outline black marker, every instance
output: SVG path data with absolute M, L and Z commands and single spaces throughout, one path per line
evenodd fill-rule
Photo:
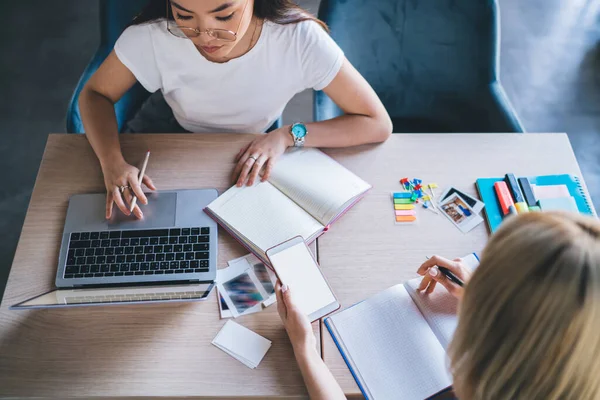
M 447 268 L 445 267 L 437 266 L 441 273 L 447 278 L 461 287 L 464 287 L 464 283 L 457 277 Z M 425 258 L 430 259 L 428 256 Z
M 447 278 L 451 281 L 462 287 L 464 287 L 464 283 L 458 278 L 449 270 L 445 267 L 438 266 L 438 268 L 441 272 Z

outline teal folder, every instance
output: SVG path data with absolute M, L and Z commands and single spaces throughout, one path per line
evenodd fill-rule
M 555 185 L 565 185 L 576 202 L 577 208 L 581 214 L 590 215 L 595 215 L 591 201 L 587 197 L 578 177 L 566 174 L 562 175 L 552 175 L 532 177 L 528 178 L 531 184 L 542 186 Z M 490 232 L 495 232 L 501 224 L 503 217 L 494 188 L 494 183 L 503 180 L 503 178 L 481 178 L 476 180 L 476 187 L 479 193 L 481 199 L 485 204 L 484 212 L 486 213 L 487 221 Z

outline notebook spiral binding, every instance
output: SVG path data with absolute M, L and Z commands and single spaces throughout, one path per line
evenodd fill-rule
M 575 181 L 577 185 L 577 189 L 578 193 L 581 197 L 585 203 L 587 209 L 587 213 L 591 215 L 596 215 L 594 211 L 594 209 L 590 201 L 588 196 L 582 186 L 579 177 L 575 176 L 572 176 L 573 180 Z

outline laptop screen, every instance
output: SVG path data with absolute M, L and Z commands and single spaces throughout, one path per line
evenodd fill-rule
M 150 286 L 96 288 L 72 289 L 57 289 L 30 299 L 11 307 L 11 309 L 30 308 L 65 307 L 87 305 L 100 305 L 156 302 L 196 301 L 206 299 L 215 284 L 211 283 L 194 283 L 194 284 Z

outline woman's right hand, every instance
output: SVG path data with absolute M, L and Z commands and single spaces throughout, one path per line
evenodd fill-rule
M 430 258 L 421 265 L 417 271 L 418 274 L 424 276 L 418 290 L 423 291 L 428 294 L 432 293 L 437 283 L 439 283 L 443 286 L 456 298 L 462 298 L 464 292 L 464 288 L 446 277 L 439 269 L 438 266 L 446 268 L 465 284 L 469 281 L 472 273 L 462 260 L 459 258 L 451 260 L 436 255 Z
M 141 186 L 138 181 L 139 169 L 129 164 L 123 158 L 121 160 L 107 164 L 102 167 L 107 194 L 106 205 L 106 218 L 110 219 L 112 215 L 113 202 L 127 217 L 131 214 L 129 210 L 133 197 L 132 193 L 134 193 L 142 204 L 147 204 L 148 201 L 142 190 Z M 150 190 L 157 190 L 152 181 L 146 174 L 142 181 Z M 143 213 L 137 204 L 133 210 L 134 215 L 139 219 L 143 219 Z M 130 187 L 122 192 L 120 187 Z

